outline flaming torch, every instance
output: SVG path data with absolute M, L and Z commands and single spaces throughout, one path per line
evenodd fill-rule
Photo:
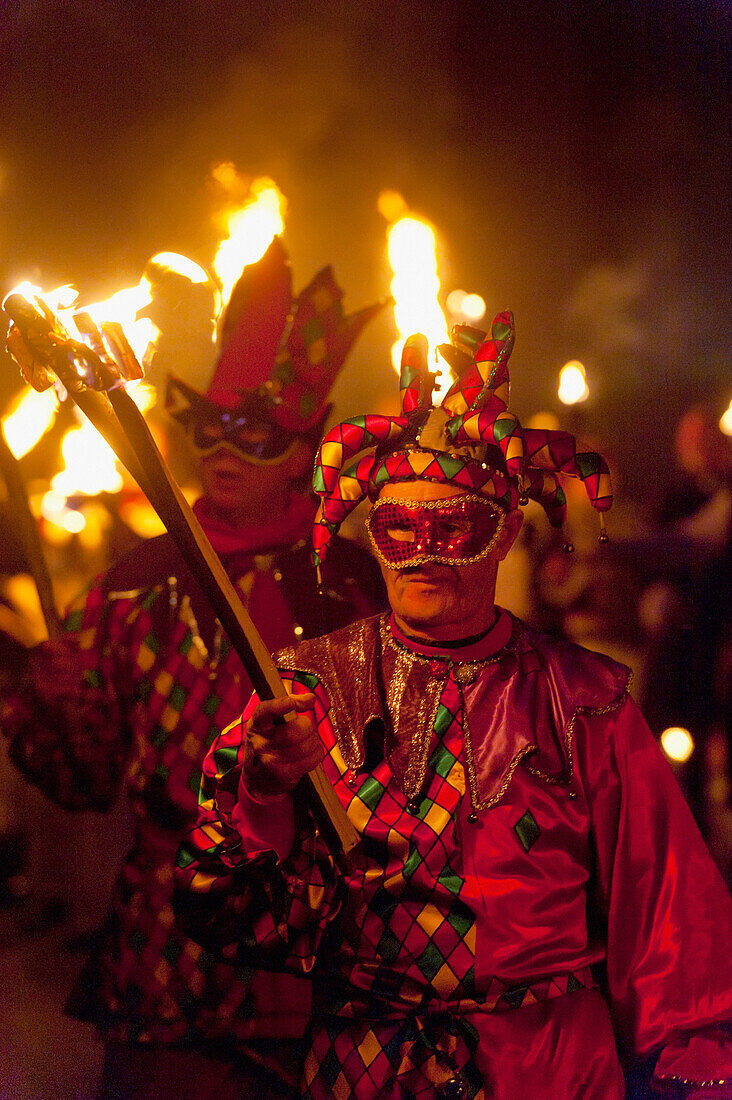
M 408 211 L 404 200 L 397 192 L 385 191 L 379 195 L 378 209 L 389 223 L 388 236 L 388 258 L 393 274 L 391 289 L 394 300 L 394 314 L 399 336 L 392 348 L 392 360 L 395 370 L 399 373 L 402 349 L 408 335 L 421 332 L 427 339 L 431 349 L 449 340 L 447 320 L 438 300 L 440 285 L 437 262 L 437 243 L 435 231 L 427 221 Z M 451 382 L 447 365 L 436 364 L 438 393 L 444 396 Z
M 244 267 L 260 259 L 275 236 L 281 234 L 284 228 L 285 199 L 276 184 L 267 177 L 258 177 L 251 183 L 243 205 L 232 208 L 230 203 L 223 217 L 226 235 L 219 245 L 213 264 L 213 269 L 221 285 L 219 314 L 221 314 Z M 229 196 L 242 189 L 244 182 L 233 164 L 222 164 L 214 167 L 213 176 Z

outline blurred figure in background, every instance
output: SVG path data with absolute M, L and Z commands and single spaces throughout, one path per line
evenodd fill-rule
M 134 818 L 134 842 L 120 869 L 101 945 L 70 1000 L 69 1011 L 96 1024 L 107 1041 L 101 1097 L 229 1097 L 281 1095 L 297 1061 L 298 1039 L 308 1012 L 308 988 L 295 978 L 243 972 L 219 963 L 184 936 L 171 912 L 172 868 L 181 833 L 195 818 L 202 757 L 214 737 L 239 714 L 251 690 L 249 679 L 172 540 L 166 535 L 145 542 L 102 576 L 69 608 L 62 642 L 43 644 L 32 651 L 22 689 L 7 693 L 1 714 L 12 760 L 30 781 L 66 809 L 107 811 L 124 785 Z M 167 401 L 173 416 L 185 427 L 199 459 L 203 493 L 194 511 L 270 649 L 320 634 L 381 608 L 386 603 L 381 578 L 369 555 L 341 539 L 321 591 L 316 588 L 306 543 L 315 508 L 305 490 L 327 409 L 327 394 L 356 337 L 380 305 L 346 317 L 331 269 L 326 268 L 293 300 L 289 262 L 277 237 L 260 261 L 246 268 L 232 295 L 222 330 L 222 349 L 207 394 L 171 377 Z M 257 1042 L 278 1037 L 278 1059 L 263 1070 Z
M 677 476 L 659 513 L 659 552 L 654 557 L 652 578 L 641 599 L 641 617 L 650 644 L 643 704 L 650 726 L 658 736 L 669 726 L 680 726 L 690 731 L 696 747 L 680 777 L 693 812 L 728 881 L 732 881 L 732 823 L 729 806 L 729 758 L 732 691 L 732 605 L 730 601 L 732 538 L 732 440 L 721 431 L 718 412 L 709 404 L 699 404 L 686 411 L 678 423 L 674 441 Z

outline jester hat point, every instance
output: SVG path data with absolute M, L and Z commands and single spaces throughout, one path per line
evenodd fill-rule
M 612 492 L 607 464 L 599 453 L 578 450 L 575 438 L 566 431 L 524 428 L 508 408 L 509 394 L 508 360 L 514 343 L 514 316 L 506 310 L 494 318 L 490 334 L 459 324 L 452 329 L 449 343 L 437 349 L 449 366 L 454 381 L 439 405 L 433 405 L 435 377 L 428 369 L 428 343 L 421 333 L 408 338 L 403 348 L 400 376 L 401 415 L 395 416 L 365 414 L 339 423 L 323 438 L 316 459 L 313 486 L 321 500 L 313 530 L 313 562 L 319 569 L 326 556 L 330 540 L 353 509 L 366 497 L 374 501 L 385 484 L 419 479 L 444 482 L 491 499 L 507 512 L 532 499 L 543 507 L 552 526 L 560 527 L 566 518 L 566 498 L 559 480 L 560 474 L 581 478 L 592 505 L 601 515 L 601 541 L 606 541 L 601 514 L 611 508 Z
M 291 269 L 288 258 L 280 239 L 276 236 L 260 260 L 245 267 L 232 293 L 219 330 L 220 354 L 205 395 L 172 375 L 168 381 L 166 405 L 173 418 L 188 428 L 200 417 L 229 417 L 267 426 L 284 438 L 305 434 L 320 423 L 327 410 L 327 396 L 353 344 L 367 322 L 375 316 L 386 303 L 382 301 L 350 315 L 344 315 L 342 304 L 343 294 L 329 265 L 320 271 L 297 297 L 293 297 Z

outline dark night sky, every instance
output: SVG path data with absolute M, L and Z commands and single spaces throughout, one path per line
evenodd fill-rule
M 424 2 L 297 3 L 174 0 L 7 0 L 2 6 L 2 128 L 0 132 L 0 279 L 3 291 L 28 275 L 47 285 L 72 280 L 88 300 L 137 281 L 147 257 L 164 247 L 210 263 L 213 245 L 207 175 L 212 162 L 231 158 L 242 170 L 273 175 L 290 202 L 286 235 L 298 286 L 326 262 L 332 262 L 354 308 L 387 290 L 384 225 L 375 204 L 380 189 L 394 187 L 439 229 L 444 289 L 460 286 L 483 293 L 491 311 L 513 307 L 518 333 L 512 366 L 515 407 L 521 416 L 552 403 L 557 369 L 569 357 L 585 358 L 593 385 L 594 407 L 585 409 L 586 427 L 628 452 L 627 488 L 638 491 L 642 439 L 657 432 L 660 453 L 683 404 L 711 395 L 726 406 L 728 332 L 730 7 L 726 2 L 617 0 L 612 4 L 548 0 L 504 5 Z M 384 320 L 353 360 L 349 394 L 369 399 L 363 376 L 385 377 L 390 325 Z

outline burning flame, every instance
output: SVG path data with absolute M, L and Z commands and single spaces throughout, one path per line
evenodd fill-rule
M 59 405 L 58 396 L 54 388 L 39 392 L 27 385 L 15 399 L 9 412 L 2 421 L 2 430 L 11 451 L 16 458 L 20 458 L 31 450 L 53 424 Z
M 720 419 L 719 424 L 720 429 L 725 436 L 732 436 L 732 401 L 731 399 L 729 406 Z
M 438 301 L 440 286 L 436 250 L 437 244 L 435 232 L 430 224 L 413 214 L 405 213 L 406 205 L 395 192 L 385 192 L 379 198 L 379 210 L 388 219 L 391 214 L 397 213 L 388 230 L 388 258 L 393 274 L 391 290 L 395 302 L 394 313 L 399 336 L 392 348 L 392 363 L 399 372 L 402 348 L 408 335 L 419 332 L 425 334 L 431 349 L 448 340 L 448 324 Z M 438 363 L 437 392 L 443 396 L 450 384 L 449 370 Z
M 573 405 L 585 401 L 589 395 L 589 389 L 587 385 L 585 369 L 582 363 L 576 360 L 570 360 L 560 371 L 558 394 L 559 400 L 566 405 Z
M 213 262 L 213 268 L 221 284 L 221 310 L 227 303 L 244 267 L 259 260 L 275 236 L 283 232 L 286 201 L 274 182 L 267 177 L 259 177 L 252 182 L 244 205 L 228 212 L 225 216 L 227 236 L 221 241 Z M 234 190 L 234 184 L 239 178 L 233 165 L 218 166 L 217 179 L 230 190 Z M 226 169 L 235 174 L 233 179 L 227 176 Z
M 194 284 L 202 284 L 207 282 L 210 276 L 202 267 L 182 254 L 171 252 L 161 252 L 153 256 L 148 262 L 181 275 Z

